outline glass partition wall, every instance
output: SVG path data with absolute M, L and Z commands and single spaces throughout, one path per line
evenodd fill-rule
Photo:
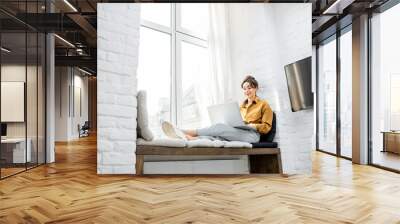
M 352 42 L 351 25 L 350 25 L 320 43 L 317 48 L 317 64 L 318 68 L 317 89 L 317 143 L 317 150 L 349 159 L 352 157 L 352 90 Z
M 398 28 L 398 21 L 400 21 L 400 3 L 391 8 L 378 14 L 374 14 L 371 19 L 371 58 L 370 97 L 370 138 L 371 142 L 370 147 L 370 163 L 376 166 L 398 172 L 400 172 L 400 65 L 399 61 L 400 43 L 400 32 Z
M 1 49 L 0 64 L 1 68 L 0 79 L 1 83 L 0 88 L 1 92 L 0 103 L 1 136 L 0 153 L 0 178 L 2 179 L 15 174 L 45 163 L 45 70 L 45 35 L 26 24 L 16 21 L 8 15 L 0 13 L 0 43 Z M 24 12 L 40 12 L 37 10 L 43 10 L 39 5 L 40 1 L 28 2 L 19 1 L 18 4 L 19 9 Z M 11 20 L 13 22 L 12 26 L 8 26 Z

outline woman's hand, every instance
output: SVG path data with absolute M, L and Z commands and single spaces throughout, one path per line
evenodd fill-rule
M 249 126 L 255 130 L 256 130 L 256 124 L 253 124 L 251 123 L 246 125 Z

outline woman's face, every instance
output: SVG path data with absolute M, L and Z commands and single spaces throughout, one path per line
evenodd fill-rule
M 251 83 L 246 82 L 243 84 L 243 88 L 244 94 L 247 98 L 251 98 L 255 97 L 257 89 L 257 88 L 252 87 L 250 84 Z

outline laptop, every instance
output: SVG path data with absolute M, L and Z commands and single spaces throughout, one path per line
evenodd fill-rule
M 255 130 L 255 128 L 246 125 L 241 116 L 240 111 L 239 105 L 235 102 L 230 103 L 222 104 L 221 104 L 210 106 L 208 108 L 209 115 L 211 123 L 214 124 L 221 123 L 226 124 L 233 127 L 248 130 Z

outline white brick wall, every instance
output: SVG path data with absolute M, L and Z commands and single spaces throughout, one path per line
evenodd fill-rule
M 97 159 L 97 174 L 135 174 L 136 128 L 136 117 L 137 113 L 136 104 L 136 96 L 137 88 L 136 73 L 138 61 L 139 32 L 140 22 L 140 9 L 139 4 L 130 4 L 102 3 L 98 5 L 97 38 L 97 60 L 98 66 L 97 83 L 98 87 L 97 94 L 98 99 Z
M 285 173 L 311 173 L 311 151 L 313 147 L 312 139 L 314 130 L 313 110 L 302 111 L 293 113 L 291 109 L 284 69 L 284 65 L 312 55 L 311 32 L 311 4 L 269 4 L 255 3 L 253 4 L 230 4 L 231 56 L 233 68 L 234 82 L 238 84 L 235 88 L 236 100 L 242 100 L 243 96 L 240 88 L 240 84 L 244 76 L 249 73 L 253 74 L 259 82 L 261 87 L 258 95 L 268 100 L 272 108 L 277 114 L 277 134 L 276 139 L 282 151 L 283 169 Z

